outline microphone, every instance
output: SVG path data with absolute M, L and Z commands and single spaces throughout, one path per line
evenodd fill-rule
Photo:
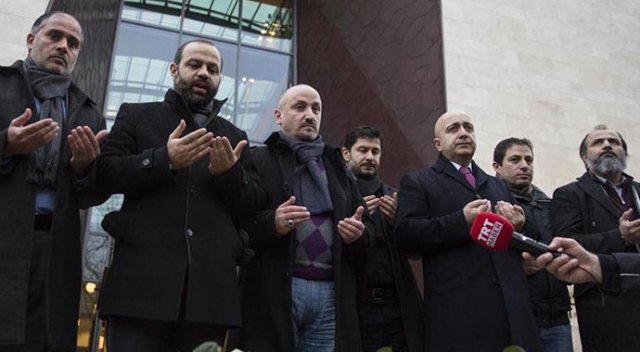
M 510 246 L 519 250 L 528 252 L 534 256 L 538 256 L 544 253 L 551 252 L 555 258 L 561 254 L 556 251 L 551 251 L 547 245 L 532 239 L 522 234 L 515 231 L 513 225 L 505 218 L 497 214 L 489 212 L 481 212 L 476 217 L 470 229 L 470 235 L 473 241 L 485 248 L 497 251 L 504 251 Z

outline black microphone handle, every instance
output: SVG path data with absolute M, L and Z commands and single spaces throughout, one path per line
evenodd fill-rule
M 550 252 L 555 257 L 561 256 L 561 253 L 556 251 L 551 251 L 547 245 L 541 242 L 536 241 L 532 239 L 517 232 L 514 232 L 510 240 L 510 246 L 519 250 L 528 252 L 535 257 L 545 253 Z

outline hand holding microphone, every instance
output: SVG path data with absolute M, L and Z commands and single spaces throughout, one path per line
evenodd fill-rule
M 510 221 L 497 214 L 489 212 L 480 212 L 475 218 L 470 230 L 470 235 L 473 241 L 485 248 L 497 251 L 502 251 L 506 250 L 508 246 L 533 254 L 531 255 L 538 256 L 544 253 L 551 252 L 554 257 L 560 256 L 560 252 L 550 250 L 546 244 L 534 240 L 515 231 L 513 226 Z

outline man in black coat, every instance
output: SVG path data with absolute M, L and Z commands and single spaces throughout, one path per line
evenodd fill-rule
M 38 18 L 27 36 L 28 58 L 24 61 L 18 61 L 9 67 L 0 67 L 0 184 L 0 351 L 75 351 L 81 275 L 81 251 L 79 209 L 100 203 L 102 199 L 93 192 L 95 173 L 93 161 L 100 151 L 99 142 L 106 135 L 105 120 L 96 106 L 71 80 L 70 76 L 83 43 L 83 34 L 80 24 L 73 16 L 61 12 L 50 12 Z
M 201 39 L 184 43 L 177 51 L 170 69 L 175 88 L 167 91 L 164 102 L 125 104 L 121 107 L 98 164 L 100 175 L 99 184 L 106 193 L 124 193 L 122 209 L 106 216 L 102 226 L 116 241 L 111 265 L 100 296 L 101 316 L 107 319 L 107 343 L 111 351 L 190 351 L 205 341 L 214 341 L 222 346 L 227 328 L 241 326 L 240 295 L 236 272 L 236 260 L 242 254 L 243 244 L 235 225 L 255 204 L 253 184 L 241 165 L 243 148 L 247 143 L 247 135 L 217 114 L 224 102 L 213 99 L 221 79 L 222 58 L 213 43 Z
M 552 223 L 555 235 L 574 238 L 589 251 L 599 254 L 619 252 L 637 252 L 640 241 L 640 219 L 638 219 L 640 201 L 638 197 L 640 186 L 630 175 L 624 173 L 627 157 L 627 146 L 621 135 L 603 125 L 599 125 L 585 136 L 580 145 L 580 156 L 587 170 L 578 180 L 557 189 L 554 193 L 552 204 Z M 640 307 L 633 295 L 603 296 L 599 287 L 592 284 L 576 285 L 575 296 L 578 320 L 583 351 L 640 351 L 640 335 L 636 324 L 640 319 Z
M 370 126 L 358 126 L 347 134 L 342 149 L 342 154 L 350 171 L 355 175 L 359 190 L 363 196 L 369 213 L 375 225 L 371 247 L 360 261 L 358 269 L 358 300 L 364 352 L 374 352 L 385 346 L 392 347 L 393 351 L 422 352 L 422 318 L 421 299 L 412 270 L 405 254 L 398 252 L 393 234 L 397 205 L 397 191 L 381 181 L 378 174 L 382 152 L 382 132 Z
M 492 252 L 473 243 L 469 234 L 469 228 L 478 213 L 494 210 L 514 223 L 516 229 L 522 230 L 525 220 L 522 209 L 511 204 L 515 202 L 506 185 L 483 172 L 472 160 L 476 147 L 473 122 L 467 114 L 460 112 L 447 112 L 436 121 L 434 143 L 440 154 L 435 164 L 429 168 L 408 174 L 401 179 L 396 230 L 396 241 L 400 249 L 422 252 L 424 279 L 425 351 L 500 351 L 510 345 L 517 345 L 528 351 L 535 351 L 538 344 L 537 333 L 532 314 L 526 280 L 519 253 L 514 250 Z
M 369 234 L 363 221 L 370 223 L 367 213 L 362 221 L 364 204 L 353 179 L 348 175 L 339 150 L 324 143 L 319 135 L 322 105 L 318 91 L 307 85 L 298 85 L 288 89 L 282 96 L 275 112 L 275 120 L 282 130 L 272 134 L 265 142 L 266 146 L 253 151 L 252 164 L 267 194 L 266 202 L 245 226 L 256 254 L 244 270 L 243 289 L 243 311 L 244 323 L 242 338 L 244 350 L 267 352 L 341 351 L 346 352 L 360 351 L 361 347 L 356 304 L 355 260 L 358 253 L 364 252 L 370 244 Z
M 533 145 L 527 138 L 511 138 L 499 142 L 494 149 L 493 160 L 493 167 L 496 173 L 496 177 L 506 182 L 519 205 L 524 209 L 526 221 L 525 226 L 525 232 L 527 236 L 543 243 L 549 243 L 553 237 L 551 226 L 551 199 L 541 190 L 532 184 L 534 172 L 534 163 Z M 527 275 L 534 317 L 539 329 L 541 346 L 539 352 L 573 352 L 571 330 L 568 315 L 570 308 L 568 291 L 565 283 L 561 282 L 551 275 L 534 264 L 530 265 L 525 261 L 524 269 Z

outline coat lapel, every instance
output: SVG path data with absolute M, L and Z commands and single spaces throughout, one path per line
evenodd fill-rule
M 597 184 L 588 173 L 586 173 L 578 179 L 578 186 L 587 194 L 591 197 L 597 202 L 605 209 L 617 218 L 621 216 L 621 212 L 616 208 L 613 205 L 607 194 L 601 185 Z
M 440 154 L 438 159 L 434 167 L 437 171 L 443 173 L 447 175 L 458 182 L 472 192 L 477 192 L 473 188 L 464 177 L 453 165 L 450 161 Z M 471 167 L 477 167 L 475 164 Z M 474 172 L 475 175 L 475 169 Z

